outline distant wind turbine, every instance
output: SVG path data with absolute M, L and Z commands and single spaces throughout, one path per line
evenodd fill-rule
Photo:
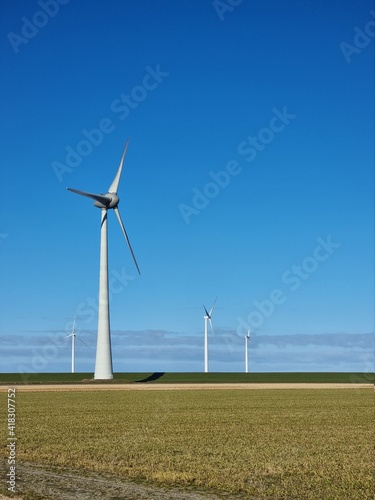
M 250 338 L 250 327 L 249 327 L 247 335 L 245 337 L 245 373 L 248 373 L 248 367 L 249 369 L 248 362 L 248 345 Z
M 81 341 L 84 345 L 90 349 L 91 349 L 85 342 L 76 335 L 75 330 L 75 319 L 77 318 L 74 318 L 72 329 L 72 333 L 65 337 L 66 338 L 72 337 L 72 344 L 71 363 L 71 373 L 75 373 L 75 338 L 76 338 Z
M 100 261 L 99 288 L 98 332 L 97 337 L 97 346 L 94 379 L 113 379 L 112 353 L 111 351 L 110 330 L 109 297 L 108 274 L 108 244 L 107 213 L 109 209 L 113 209 L 116 215 L 138 272 L 140 274 L 139 268 L 127 234 L 118 209 L 119 199 L 117 194 L 124 161 L 129 141 L 127 141 L 123 152 L 117 172 L 106 194 L 95 194 L 70 188 L 66 188 L 74 193 L 91 198 L 95 200 L 93 205 L 101 209 Z
M 216 297 L 212 307 L 208 313 L 207 309 L 203 305 L 205 313 L 204 318 L 204 370 L 207 374 L 208 370 L 208 323 L 209 321 L 212 333 L 214 333 L 211 320 L 213 311 L 214 308 L 216 303 L 217 297 Z

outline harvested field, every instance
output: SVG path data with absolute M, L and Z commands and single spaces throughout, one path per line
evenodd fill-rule
M 209 495 L 213 498 L 304 499 L 348 498 L 362 500 L 373 498 L 373 451 L 374 433 L 372 388 L 328 389 L 289 389 L 247 390 L 227 387 L 218 389 L 205 386 L 206 390 L 171 388 L 166 389 L 150 387 L 138 390 L 104 390 L 100 387 L 86 391 L 75 385 L 75 391 L 22 392 L 17 390 L 17 456 L 21 476 L 31 470 L 47 479 L 42 482 L 56 492 L 50 498 L 95 498 L 86 480 L 92 476 L 110 481 L 139 482 L 148 487 L 167 489 L 166 498 L 176 498 L 168 488 L 179 488 L 177 495 Z M 80 492 L 90 489 L 91 496 L 57 496 L 62 482 L 73 481 L 75 486 L 81 484 Z M 56 477 L 45 472 L 51 466 Z M 27 490 L 29 482 L 19 482 Z M 0 394 L 0 398 L 5 400 L 6 394 Z

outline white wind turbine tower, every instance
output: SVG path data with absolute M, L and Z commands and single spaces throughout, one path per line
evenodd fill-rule
M 75 317 L 74 319 L 72 329 L 72 333 L 65 337 L 66 338 L 72 337 L 72 344 L 71 363 L 71 373 L 75 373 L 75 338 L 76 338 L 81 341 L 84 345 L 90 349 L 91 349 L 85 342 L 76 335 L 75 330 Z
M 217 298 L 217 296 L 209 312 L 207 310 L 203 305 L 205 313 L 204 318 L 204 372 L 207 373 L 208 371 L 208 323 L 209 321 L 212 333 L 214 333 L 212 325 L 212 321 L 211 321 L 213 309 L 214 309 Z
M 248 345 L 250 338 L 250 327 L 249 327 L 247 335 L 245 337 L 245 373 L 248 373 L 248 367 L 249 369 L 248 360 Z
M 101 209 L 100 257 L 99 292 L 98 327 L 96 358 L 94 379 L 113 379 L 113 374 L 112 357 L 110 335 L 109 296 L 108 277 L 108 241 L 107 218 L 109 209 L 113 209 L 115 213 L 139 274 L 141 274 L 127 234 L 118 209 L 119 199 L 117 194 L 124 161 L 129 141 L 127 141 L 123 152 L 117 172 L 106 194 L 94 194 L 70 188 L 67 189 L 77 194 L 92 198 L 95 206 Z

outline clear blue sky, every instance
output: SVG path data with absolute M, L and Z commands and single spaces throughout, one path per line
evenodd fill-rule
M 100 212 L 90 200 L 65 191 L 68 186 L 95 192 L 106 192 L 116 171 L 126 138 L 131 138 L 119 191 L 121 213 L 142 272 L 138 277 L 114 213 L 109 214 L 109 266 L 111 281 L 111 322 L 115 371 L 203 371 L 203 304 L 209 307 L 218 295 L 213 321 L 216 334 L 209 339 L 210 371 L 242 371 L 244 367 L 244 335 L 251 321 L 250 368 L 254 371 L 369 371 L 373 365 L 374 295 L 373 283 L 374 145 L 374 58 L 375 12 L 372 1 L 332 0 L 192 1 L 42 1 L 18 0 L 3 3 L 0 28 L 2 73 L 1 180 L 2 191 L 0 241 L 1 272 L 0 371 L 69 371 L 70 343 L 60 339 L 70 333 L 73 317 L 77 315 L 77 333 L 93 350 L 77 343 L 76 371 L 93 371 L 96 336 Z

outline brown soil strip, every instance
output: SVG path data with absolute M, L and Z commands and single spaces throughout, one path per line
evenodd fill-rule
M 238 390 L 295 389 L 367 389 L 374 388 L 374 384 L 335 383 L 232 383 L 206 383 L 202 384 L 196 383 L 187 383 L 181 384 L 175 383 L 165 384 L 161 383 L 155 384 L 127 384 L 94 383 L 90 384 L 29 384 L 12 385 L 19 392 L 43 392 L 74 391 L 101 391 L 105 390 L 116 391 L 155 391 L 160 390 L 164 391 L 169 390 L 223 390 L 234 389 Z M 8 386 L 0 386 L 0 392 L 7 392 Z

